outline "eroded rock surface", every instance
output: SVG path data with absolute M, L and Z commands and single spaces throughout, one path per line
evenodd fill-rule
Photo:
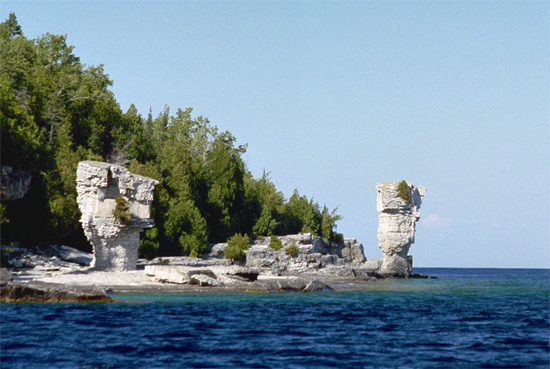
M 153 179 L 133 174 L 121 166 L 101 162 L 89 161 L 79 162 L 77 173 L 77 201 L 82 214 L 80 221 L 87 239 L 91 242 L 94 252 L 93 267 L 102 270 L 134 270 L 136 266 L 140 232 L 144 229 L 152 226 L 153 221 L 150 217 L 150 209 L 153 198 L 154 186 L 159 182 Z M 127 202 L 129 209 L 130 221 L 126 224 L 115 217 L 116 199 L 121 197 Z
M 1 175 L 0 180 L 1 184 L 0 189 L 0 200 L 16 200 L 20 199 L 30 190 L 31 184 L 31 175 L 24 172 L 14 173 L 11 167 L 7 166 L 1 166 Z
M 412 269 L 412 258 L 409 258 L 408 254 L 410 247 L 415 240 L 415 224 L 420 218 L 419 209 L 426 191 L 423 187 L 413 185 L 407 182 L 408 192 L 408 199 L 404 199 L 398 195 L 398 190 L 399 182 L 381 182 L 376 185 L 377 195 L 377 210 L 379 215 L 378 240 L 378 245 L 384 256 L 382 263 L 379 270 L 379 274 L 400 277 L 407 277 L 411 275 Z

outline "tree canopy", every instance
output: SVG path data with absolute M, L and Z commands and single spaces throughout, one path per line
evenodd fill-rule
M 211 243 L 224 241 L 237 234 L 249 234 L 255 237 L 307 232 L 334 240 L 341 236 L 336 233 L 336 223 L 341 217 L 296 191 L 288 200 L 277 190 L 266 172 L 259 178 L 254 178 L 247 169 L 242 157 L 246 150 L 229 131 L 221 131 L 204 116 L 193 117 L 191 108 L 179 109 L 173 114 L 168 106 L 155 119 L 150 112 L 145 119 L 132 104 L 124 114 L 109 87 L 113 84 L 102 66 L 85 66 L 73 52 L 73 47 L 67 44 L 67 36 L 47 34 L 33 40 L 26 38 L 13 13 L 0 26 L 0 93 L 1 163 L 18 171 L 25 171 L 33 176 L 30 192 L 23 199 L 3 204 L 2 242 L 18 241 L 23 244 L 44 243 L 66 243 L 82 249 L 90 249 L 78 222 L 80 215 L 76 201 L 76 169 L 79 161 L 92 159 L 127 166 L 131 172 L 158 179 L 153 207 L 154 227 L 144 232 L 140 245 L 140 255 L 151 258 L 160 255 L 200 255 Z

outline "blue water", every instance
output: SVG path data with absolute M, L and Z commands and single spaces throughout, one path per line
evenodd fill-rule
M 486 269 L 419 269 L 414 272 L 435 275 L 440 279 L 419 280 L 376 281 L 362 291 L 335 293 L 273 293 L 269 294 L 215 293 L 168 295 L 114 295 L 124 303 L 106 304 L 0 304 L 0 367 L 5 368 L 211 368 L 225 367 L 248 368 L 550 368 L 550 270 Z

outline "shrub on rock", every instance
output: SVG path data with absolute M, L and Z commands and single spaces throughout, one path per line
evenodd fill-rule
M 292 244 L 285 249 L 285 251 L 289 256 L 294 257 L 298 254 L 298 247 L 294 241 Z
M 238 234 L 233 235 L 228 241 L 228 246 L 223 250 L 226 259 L 229 259 L 234 261 L 239 260 L 244 260 L 246 256 L 244 251 L 250 247 L 250 240 L 247 234 L 244 235 Z
M 279 238 L 277 236 L 273 235 L 270 240 L 269 247 L 277 251 L 278 250 L 279 250 L 283 247 L 281 242 Z
M 115 199 L 116 203 L 116 206 L 113 213 L 114 218 L 121 224 L 125 225 L 129 224 L 131 220 L 131 216 L 129 212 L 129 206 L 127 201 L 124 197 L 120 196 Z
M 404 180 L 402 180 L 398 185 L 398 192 L 397 196 L 401 198 L 407 202 L 408 203 L 412 202 L 411 201 L 409 191 L 409 187 L 406 181 Z

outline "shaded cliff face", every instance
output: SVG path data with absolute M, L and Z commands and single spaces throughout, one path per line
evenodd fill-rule
M 378 245 L 382 252 L 384 257 L 380 270 L 380 274 L 393 275 L 401 277 L 406 277 L 410 275 L 412 270 L 412 263 L 408 256 L 408 252 L 411 245 L 415 240 L 415 224 L 420 218 L 420 214 L 418 211 L 422 202 L 422 199 L 426 192 L 425 188 L 407 183 L 407 196 L 399 195 L 399 182 L 381 182 L 376 185 L 377 195 L 377 210 L 379 214 L 378 241 Z
M 0 189 L 0 200 L 4 201 L 9 200 L 17 200 L 23 198 L 30 189 L 32 176 L 24 172 L 13 173 L 12 168 L 8 166 L 1 166 Z
M 136 268 L 137 254 L 139 243 L 139 233 L 145 228 L 152 227 L 153 221 L 150 217 L 150 209 L 153 198 L 154 186 L 159 182 L 153 179 L 132 174 L 125 167 L 107 163 L 91 161 L 79 162 L 77 173 L 77 202 L 82 215 L 80 220 L 86 236 L 93 246 L 94 252 L 93 268 L 108 270 L 132 270 Z M 114 215 L 117 208 L 117 199 L 123 199 L 126 206 L 125 212 L 129 215 L 128 222 L 123 222 Z

